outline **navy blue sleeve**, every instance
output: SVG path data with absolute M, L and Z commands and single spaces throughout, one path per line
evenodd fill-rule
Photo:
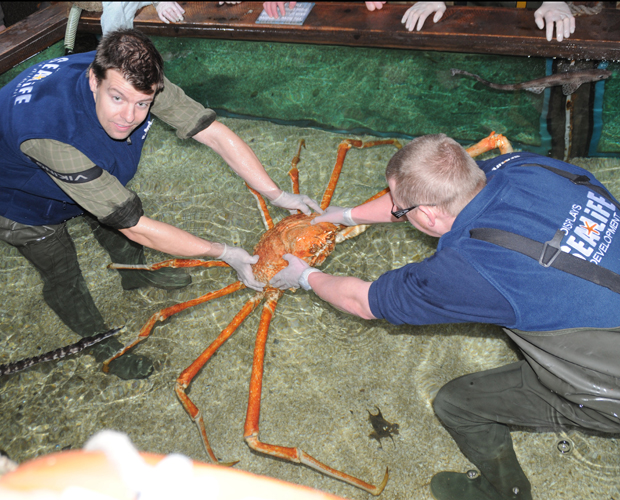
M 499 325 L 514 324 L 515 320 L 514 310 L 507 300 L 464 259 L 455 251 L 449 248 L 440 251 L 422 262 L 410 264 L 382 275 L 369 288 L 369 301 L 371 312 L 376 318 L 384 319 L 394 324 L 409 324 L 416 325 L 470 322 L 490 323 Z

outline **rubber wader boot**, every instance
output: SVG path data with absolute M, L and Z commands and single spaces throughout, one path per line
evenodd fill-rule
M 81 337 L 88 337 L 108 329 L 90 294 L 79 267 L 75 246 L 64 225 L 43 240 L 16 247 L 20 252 L 39 272 L 43 281 L 43 296 L 45 301 L 64 323 Z M 152 362 L 146 357 L 128 354 L 110 363 L 110 372 L 122 379 L 147 378 L 153 371 Z M 117 339 L 112 337 L 93 347 L 90 352 L 98 362 L 108 359 L 123 346 Z
M 474 463 L 480 468 L 481 476 L 472 471 L 465 474 L 454 472 L 442 472 L 435 475 L 431 481 L 431 492 L 436 500 L 532 500 L 530 483 L 521 468 L 510 441 L 509 446 L 503 444 L 494 458 L 490 459 L 475 460 Z
M 441 472 L 435 475 L 431 480 L 430 486 L 432 495 L 436 500 L 495 500 L 500 497 L 488 481 L 475 471 L 469 471 L 468 473 L 446 472 Z M 490 495 L 485 494 L 490 492 Z
M 152 374 L 154 368 L 152 361 L 147 357 L 129 353 L 112 361 L 109 365 L 109 373 L 125 380 L 146 378 Z M 91 354 L 93 354 L 97 362 L 102 362 L 110 358 L 117 352 L 124 347 L 122 343 L 113 337 L 91 348 Z
M 88 216 L 84 216 L 90 226 L 95 237 L 100 244 L 107 252 L 114 263 L 123 264 L 146 264 L 143 246 L 130 240 L 118 231 L 100 224 L 97 220 Z M 136 289 L 141 287 L 150 286 L 166 290 L 183 288 L 191 283 L 191 276 L 186 273 L 184 269 L 163 268 L 155 271 L 133 270 L 118 270 L 121 277 L 121 282 L 123 289 L 128 290 Z

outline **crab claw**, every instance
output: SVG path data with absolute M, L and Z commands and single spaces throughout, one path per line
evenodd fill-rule
M 489 136 L 472 146 L 466 149 L 470 156 L 474 157 L 497 148 L 499 148 L 502 154 L 513 152 L 513 148 L 507 138 L 501 134 L 497 134 L 493 131 Z

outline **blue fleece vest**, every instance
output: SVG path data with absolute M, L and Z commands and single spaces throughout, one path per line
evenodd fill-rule
M 140 158 L 143 144 L 151 122 L 150 116 L 130 135 L 130 142 L 113 140 L 107 134 L 97 119 L 93 95 L 90 90 L 86 70 L 94 58 L 94 52 L 78 54 L 42 62 L 26 70 L 0 90 L 0 201 L 0 215 L 23 224 L 34 225 L 57 224 L 84 213 L 83 209 L 62 191 L 44 170 L 20 151 L 20 144 L 30 139 L 51 139 L 73 146 L 88 157 L 93 163 L 114 175 L 124 185 L 135 175 Z
M 516 315 L 516 323 L 505 327 L 528 331 L 548 331 L 587 326 L 597 328 L 620 327 L 620 295 L 600 286 L 552 268 L 545 268 L 536 261 L 521 254 L 490 243 L 469 238 L 471 228 L 486 227 L 502 229 L 542 242 L 550 241 L 557 230 L 561 229 L 565 233 L 561 250 L 620 274 L 620 236 L 616 235 L 620 222 L 620 214 L 614 205 L 586 187 L 575 185 L 568 180 L 540 167 L 520 165 L 531 163 L 542 163 L 574 173 L 588 175 L 594 184 L 602 185 L 589 172 L 570 164 L 528 153 L 510 153 L 482 163 L 482 168 L 487 172 L 488 184 L 457 217 L 450 231 L 440 239 L 437 251 L 450 247 L 458 252 L 511 303 Z

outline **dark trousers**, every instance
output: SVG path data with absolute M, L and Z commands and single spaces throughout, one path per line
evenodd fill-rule
M 45 302 L 51 307 L 65 324 L 81 336 L 90 336 L 107 329 L 101 316 L 88 290 L 80 269 L 75 246 L 68 232 L 65 224 L 42 226 L 31 226 L 22 224 L 0 216 L 0 239 L 14 246 L 39 272 L 44 283 L 43 294 Z M 92 216 L 85 214 L 82 218 L 90 227 L 97 241 L 106 251 L 114 262 L 125 264 L 146 264 L 143 246 L 128 239 L 121 232 L 101 224 Z M 153 271 L 118 270 L 123 289 L 130 290 L 146 286 L 153 286 L 164 289 L 178 289 L 191 283 L 191 277 L 182 269 L 164 269 Z
M 104 321 L 92 298 L 81 272 L 74 243 L 67 230 L 66 225 L 53 226 L 53 231 L 44 238 L 24 245 L 15 245 L 18 250 L 37 270 L 40 274 L 43 282 L 43 298 L 48 305 L 71 330 L 83 337 L 87 337 L 107 329 Z
M 527 361 L 519 361 L 499 368 L 463 376 L 448 383 L 438 393 L 434 402 L 435 412 L 459 446 L 464 455 L 471 461 L 501 494 L 509 497 L 503 486 L 529 488 L 529 484 L 519 466 L 514 452 L 509 430 L 510 425 L 532 428 L 538 431 L 545 431 L 575 428 L 613 434 L 620 433 L 620 419 L 606 416 L 598 412 L 565 400 L 542 385 Z
M 45 301 L 68 327 L 82 337 L 87 337 L 108 329 L 91 296 L 79 266 L 76 248 L 65 224 L 37 226 L 24 225 L 0 216 L 0 238 L 15 247 L 40 273 L 43 283 L 43 296 Z M 101 225 L 91 216 L 85 214 L 84 219 L 89 225 L 98 241 L 115 260 L 122 263 L 137 263 L 143 260 L 143 247 L 130 241 L 119 232 Z M 124 271 L 127 275 L 122 277 L 132 285 L 137 278 L 128 271 Z

